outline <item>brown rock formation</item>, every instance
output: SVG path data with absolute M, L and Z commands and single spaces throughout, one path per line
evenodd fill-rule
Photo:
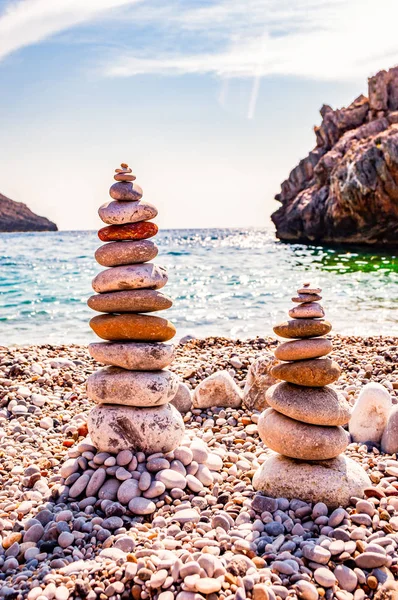
M 33 213 L 25 204 L 13 201 L 0 193 L 0 232 L 16 232 L 39 231 L 58 231 L 57 225 L 44 217 L 39 216 Z
M 369 98 L 361 95 L 349 107 L 336 110 L 324 105 L 321 110 L 322 122 L 319 127 L 315 127 L 316 147 L 295 167 L 281 187 L 281 193 L 275 197 L 282 205 L 272 216 L 278 238 L 287 241 L 365 244 L 398 247 L 398 66 L 386 72 L 382 71 L 368 80 Z

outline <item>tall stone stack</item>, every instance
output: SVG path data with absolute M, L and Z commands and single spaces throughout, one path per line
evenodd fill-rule
M 170 451 L 177 447 L 184 435 L 184 425 L 181 415 L 170 403 L 176 394 L 179 385 L 178 378 L 166 368 L 173 360 L 174 346 L 166 343 L 177 333 L 172 323 L 162 317 L 148 314 L 170 308 L 173 302 L 159 290 L 167 284 L 167 270 L 150 262 L 158 255 L 158 248 L 151 239 L 159 230 L 151 220 L 157 216 L 157 210 L 153 205 L 141 201 L 143 193 L 127 164 L 122 163 L 121 167 L 115 170 L 115 182 L 110 189 L 111 201 L 100 207 L 99 216 L 107 226 L 99 230 L 98 237 L 105 243 L 96 250 L 95 257 L 98 263 L 107 268 L 99 273 L 91 283 L 96 294 L 89 298 L 88 304 L 93 310 L 104 313 L 91 319 L 90 326 L 98 336 L 107 341 L 89 344 L 89 352 L 93 358 L 107 366 L 89 377 L 87 383 L 88 397 L 98 404 L 89 414 L 88 427 L 91 440 L 100 451 L 116 453 L 125 450 L 132 450 L 153 453 Z
M 292 300 L 296 305 L 289 312 L 290 320 L 274 327 L 275 333 L 281 337 L 293 340 L 280 344 L 275 351 L 275 357 L 282 362 L 272 368 L 271 372 L 274 377 L 283 381 L 267 389 L 266 398 L 269 407 L 261 415 L 258 422 L 259 436 L 266 446 L 277 453 L 268 458 L 254 476 L 253 484 L 256 489 L 274 497 L 298 498 L 306 501 L 323 502 L 330 506 L 346 506 L 352 496 L 362 496 L 364 489 L 371 484 L 365 472 L 357 463 L 342 454 L 348 445 L 348 435 L 342 426 L 348 424 L 350 417 L 350 407 L 344 396 L 330 385 L 337 380 L 341 372 L 339 365 L 327 356 L 332 350 L 332 343 L 326 336 L 333 327 L 324 318 L 324 311 L 319 302 L 321 289 L 310 287 L 310 283 L 305 283 Z

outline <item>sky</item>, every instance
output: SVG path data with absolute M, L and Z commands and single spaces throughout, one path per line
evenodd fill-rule
M 0 192 L 56 222 L 61 230 L 99 228 L 98 207 L 109 199 L 108 193 L 114 170 L 121 162 L 129 162 L 144 192 L 144 199 L 156 205 L 159 211 L 157 222 L 162 228 L 267 226 L 278 203 L 273 199 L 291 170 L 315 145 L 313 126 L 320 123 L 319 109 L 325 103 L 337 108 L 348 105 L 361 93 L 366 93 L 368 76 L 398 64 L 397 0 L 155 0 L 0 0 Z

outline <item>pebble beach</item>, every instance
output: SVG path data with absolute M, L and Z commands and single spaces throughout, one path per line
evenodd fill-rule
M 386 589 L 398 574 L 398 461 L 396 455 L 383 455 L 378 447 L 350 443 L 344 453 L 362 466 L 372 482 L 363 499 L 353 498 L 346 509 L 281 498 L 269 498 L 253 491 L 252 476 L 270 454 L 257 434 L 258 412 L 239 408 L 194 409 L 183 415 L 186 431 L 182 447 L 167 455 L 137 453 L 133 456 L 99 453 L 86 442 L 88 412 L 95 406 L 86 396 L 86 380 L 99 366 L 89 355 L 86 346 L 25 346 L 0 349 L 0 597 L 19 600 L 85 598 L 93 599 L 150 598 L 157 600 L 243 599 L 268 600 L 289 598 L 355 600 L 392 597 Z M 373 380 L 388 388 L 394 405 L 398 402 L 397 337 L 347 337 L 335 335 L 333 357 L 343 370 L 335 386 L 353 405 L 363 385 Z M 242 389 L 251 363 L 278 344 L 274 338 L 258 338 L 241 341 L 224 338 L 207 338 L 190 341 L 177 347 L 176 359 L 170 368 L 192 389 L 214 372 L 226 369 Z M 90 495 L 78 493 L 89 465 L 110 482 L 108 493 L 98 497 L 98 486 Z M 140 491 L 124 499 L 118 491 L 127 480 L 139 482 Z M 155 474 L 169 466 L 172 483 Z M 127 502 L 134 502 L 135 514 L 130 511 Z

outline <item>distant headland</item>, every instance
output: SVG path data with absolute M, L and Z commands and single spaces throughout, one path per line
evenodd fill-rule
M 281 193 L 275 197 L 282 205 L 272 216 L 278 238 L 285 241 L 310 243 L 359 244 L 389 247 L 398 247 L 398 66 L 387 71 L 381 71 L 368 80 L 368 97 L 360 95 L 349 107 L 335 110 L 325 104 L 321 109 L 322 122 L 319 127 L 315 127 L 316 147 L 295 167 L 281 187 Z
M 46 218 L 39 216 L 34 213 L 23 203 L 14 201 L 1 194 L 0 195 L 0 232 L 29 232 L 52 231 L 58 231 L 57 225 Z

